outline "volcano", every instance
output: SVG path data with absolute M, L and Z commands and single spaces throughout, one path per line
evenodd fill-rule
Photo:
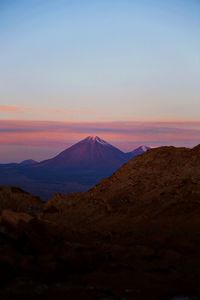
M 107 142 L 97 136 L 88 136 L 88 137 L 75 144 L 62 152 L 55 157 L 51 159 L 43 161 L 38 165 L 46 167 L 64 168 L 73 169 L 81 169 L 100 170 L 98 169 L 114 170 L 118 168 L 124 164 L 127 160 L 125 153 L 121 151 Z

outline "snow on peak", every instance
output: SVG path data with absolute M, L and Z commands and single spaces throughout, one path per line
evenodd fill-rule
M 108 143 L 97 136 L 88 136 L 86 139 L 87 141 L 95 143 L 95 142 L 99 143 L 103 145 L 110 145 Z
M 97 136 L 88 136 L 87 139 L 93 141 L 98 141 L 96 140 L 101 139 Z

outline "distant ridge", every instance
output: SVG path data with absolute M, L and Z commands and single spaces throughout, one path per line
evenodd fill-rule
M 25 160 L 20 163 L 21 166 L 28 166 L 37 164 L 38 162 L 34 160 L 30 159 L 26 160 Z

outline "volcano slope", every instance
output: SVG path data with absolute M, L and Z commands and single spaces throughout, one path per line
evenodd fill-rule
M 29 289 L 25 283 L 26 291 L 25 296 L 33 299 L 39 284 L 45 280 L 45 288 L 41 288 L 43 299 L 67 299 L 120 299 L 160 299 L 165 300 L 184 295 L 190 297 L 182 299 L 200 299 L 199 279 L 200 275 L 200 145 L 192 149 L 168 147 L 153 149 L 130 161 L 122 167 L 113 175 L 106 179 L 86 193 L 73 194 L 69 196 L 58 195 L 43 206 L 43 210 L 31 219 L 23 223 L 18 230 L 18 235 L 26 234 L 26 243 L 21 246 L 27 258 L 27 253 L 24 249 L 28 249 L 29 258 L 24 272 L 24 264 L 17 265 L 18 272 L 14 282 L 22 275 L 29 278 L 34 282 L 33 273 L 39 282 Z M 2 212 L 2 220 L 4 227 L 4 240 L 7 233 L 12 238 L 5 224 L 6 214 Z M 12 296 L 19 292 L 19 284 L 15 283 L 14 287 L 8 286 L 13 292 Z M 7 296 L 6 290 L 2 290 L 3 296 Z M 34 273 L 31 269 L 34 260 Z M 16 255 L 20 255 L 18 246 Z

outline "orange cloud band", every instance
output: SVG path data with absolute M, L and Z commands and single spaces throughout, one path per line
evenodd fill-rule
M 0 113 L 19 113 L 23 112 L 23 109 L 17 106 L 9 105 L 0 105 Z

